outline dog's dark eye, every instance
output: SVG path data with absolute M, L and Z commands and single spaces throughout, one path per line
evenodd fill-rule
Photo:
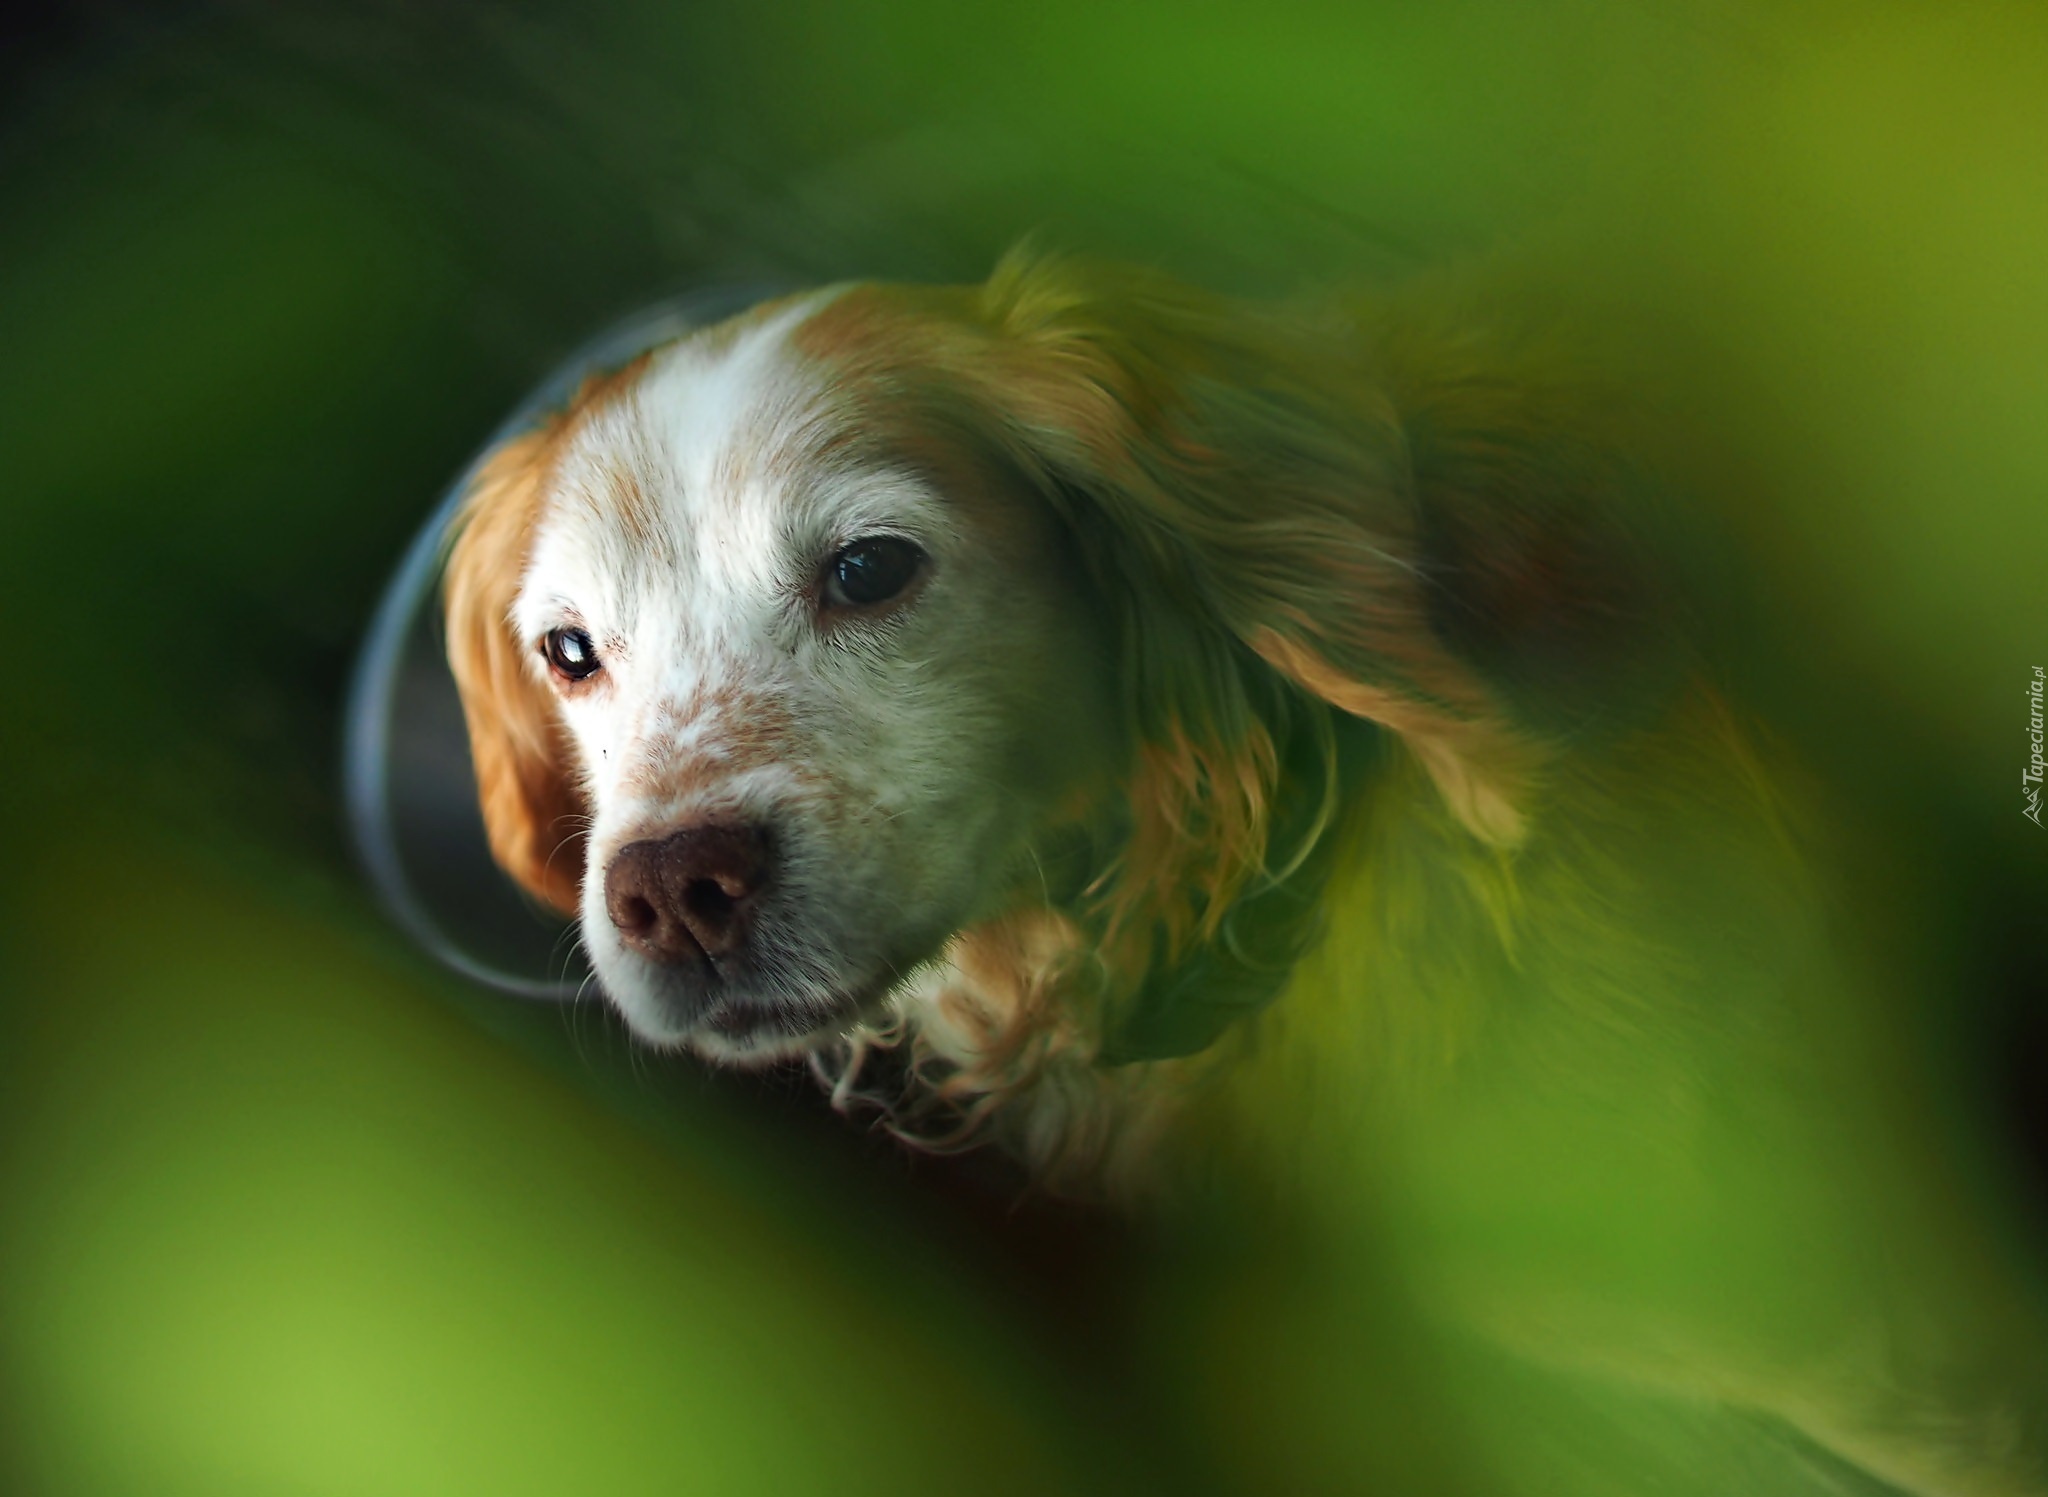
M 839 607 L 866 607 L 881 604 L 899 595 L 913 581 L 925 559 L 925 553 L 916 544 L 896 537 L 872 537 L 853 542 L 836 554 L 828 565 L 824 581 L 824 595 L 827 605 Z
M 542 641 L 542 652 L 551 668 L 560 676 L 569 681 L 581 681 L 602 668 L 589 635 L 583 629 L 561 628 L 547 632 Z

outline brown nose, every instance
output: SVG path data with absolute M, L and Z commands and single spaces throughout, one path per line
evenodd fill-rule
M 757 826 L 712 824 L 684 828 L 664 837 L 630 843 L 612 859 L 605 876 L 606 907 L 611 920 L 629 946 L 654 961 L 669 963 L 729 957 L 744 947 L 754 907 L 772 872 L 768 839 Z

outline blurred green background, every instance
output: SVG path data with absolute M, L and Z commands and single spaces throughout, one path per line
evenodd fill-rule
M 0 596 L 13 649 L 0 715 L 0 1491 L 56 1494 L 1207 1490 L 1485 1490 L 1485 1439 L 1417 1401 L 1394 1310 L 1372 1366 L 1316 1317 L 1307 1288 L 1242 1272 L 1243 1241 L 1161 1242 L 1082 1212 L 1024 1204 L 998 1167 L 915 1162 L 827 1116 L 802 1077 L 743 1082 L 634 1054 L 602 1015 L 520 1007 L 437 974 L 379 918 L 348 861 L 336 803 L 339 695 L 365 617 L 410 531 L 497 418 L 583 336 L 646 300 L 711 280 L 976 277 L 1018 236 L 1155 261 L 1226 288 L 1271 292 L 1509 252 L 1624 329 L 1674 392 L 1725 535 L 1698 567 L 1722 666 L 1815 770 L 1873 871 L 1849 896 L 1850 925 L 1916 996 L 1929 1067 L 1948 1078 L 1969 1156 L 2038 1231 L 2048 1125 L 2048 1011 L 2041 994 L 2048 837 L 2019 816 L 2028 671 L 2048 661 L 2048 13 L 2038 6 L 1608 1 L 958 5 L 266 3 L 32 8 L 0 42 Z

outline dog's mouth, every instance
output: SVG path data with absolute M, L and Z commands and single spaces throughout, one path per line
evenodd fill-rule
M 682 972 L 642 963 L 623 953 L 623 960 L 600 957 L 597 965 L 607 998 L 640 1039 L 660 1049 L 686 1049 L 726 1063 L 759 1064 L 798 1057 L 840 1038 L 860 1022 L 877 1017 L 916 962 L 876 961 L 864 974 L 842 979 L 828 972 L 805 973 L 805 979 L 736 967 L 720 972 Z
M 763 1062 L 802 1055 L 829 1043 L 884 1008 L 899 979 L 890 975 L 864 985 L 807 1000 L 730 998 L 714 1002 L 686 1031 L 681 1042 L 714 1059 Z
M 802 1003 L 775 1001 L 765 1004 L 740 1002 L 716 1005 L 693 1029 L 727 1041 L 752 1044 L 801 1041 L 840 1030 L 860 1017 L 866 1004 L 857 998 L 835 997 L 829 1001 Z

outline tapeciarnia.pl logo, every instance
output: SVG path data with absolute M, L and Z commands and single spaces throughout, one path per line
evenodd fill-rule
M 2031 748 L 2028 767 L 2023 773 L 2022 786 L 2025 803 L 2022 813 L 2038 826 L 2042 826 L 2042 786 L 2044 771 L 2044 667 L 2036 666 L 2028 686 L 2028 698 L 2030 710 L 2029 729 Z

